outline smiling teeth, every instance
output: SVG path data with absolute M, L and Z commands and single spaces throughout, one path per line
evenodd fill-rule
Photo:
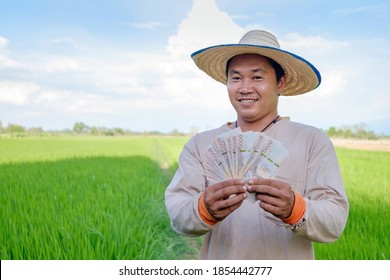
M 242 100 L 239 102 L 244 103 L 252 103 L 256 101 L 257 100 Z

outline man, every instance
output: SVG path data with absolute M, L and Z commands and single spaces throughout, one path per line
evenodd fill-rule
M 331 242 L 337 240 L 342 233 L 346 224 L 349 208 L 334 148 L 328 137 L 320 130 L 313 127 L 293 122 L 286 118 L 278 117 L 278 100 L 280 95 L 290 96 L 306 93 L 318 87 L 321 81 L 319 71 L 306 60 L 294 54 L 280 49 L 277 39 L 268 32 L 256 30 L 246 33 L 238 44 L 220 45 L 200 50 L 191 56 L 199 68 L 218 81 L 226 84 L 231 104 L 237 112 L 237 120 L 212 130 L 195 135 L 186 144 L 180 156 L 178 169 L 166 191 L 166 205 L 173 229 L 180 234 L 188 236 L 204 236 L 200 258 L 205 259 L 314 259 L 313 242 Z M 287 157 L 280 166 L 275 179 L 253 178 L 246 182 L 243 178 L 236 178 L 218 182 L 208 182 L 205 178 L 205 153 L 215 137 L 231 130 L 239 126 L 242 131 L 257 131 L 262 132 L 282 143 L 289 152 Z M 257 201 L 253 203 L 247 200 L 248 193 L 255 193 Z

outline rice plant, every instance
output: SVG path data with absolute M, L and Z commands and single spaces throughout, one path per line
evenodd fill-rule
M 164 204 L 164 192 L 177 166 L 177 158 L 188 137 L 63 137 L 0 139 L 0 259 L 76 260 L 123 259 L 197 259 L 201 238 L 191 239 L 176 235 L 170 227 Z M 346 229 L 339 241 L 327 244 L 315 244 L 316 259 L 370 259 L 375 260 L 390 259 L 390 185 L 390 152 L 359 151 L 337 148 L 337 152 L 350 205 L 350 213 Z

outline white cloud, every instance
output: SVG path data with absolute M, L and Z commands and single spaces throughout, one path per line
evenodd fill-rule
M 9 41 L 7 38 L 0 36 L 0 69 L 3 68 L 15 68 L 20 67 L 20 63 L 19 63 L 13 59 L 12 58 L 10 55 L 10 51 L 8 49 Z
M 23 111 L 23 116 L 28 118 L 33 117 L 33 118 L 38 117 L 44 116 L 44 113 L 41 111 L 25 111 L 24 113 Z
M 70 104 L 69 109 L 71 112 L 82 113 L 97 113 L 101 114 L 108 113 L 113 113 L 112 108 L 113 109 L 106 97 L 88 93 L 82 93 L 74 96 L 74 100 L 75 101 Z
M 240 14 L 236 14 L 238 15 L 231 15 L 230 17 L 234 20 L 248 20 L 252 18 L 252 16 L 248 15 Z
M 269 28 L 267 28 L 263 25 L 259 23 L 253 23 L 255 24 L 251 23 L 253 24 L 249 24 L 245 26 L 245 30 L 246 32 L 252 30 L 265 30 L 271 33 L 276 34 Z M 243 34 L 242 32 L 241 37 Z
M 77 43 L 76 42 L 74 39 L 66 37 L 62 37 L 64 38 L 60 38 L 52 39 L 50 42 L 50 44 L 54 46 L 57 45 L 67 45 L 71 46 L 75 48 L 82 48 L 82 46 Z
M 190 57 L 191 53 L 202 48 L 217 44 L 238 42 L 242 35 L 249 29 L 264 29 L 273 32 L 259 23 L 242 27 L 236 24 L 228 14 L 219 10 L 214 0 L 195 0 L 192 9 L 178 27 L 176 34 L 169 38 L 165 53 L 121 53 L 113 49 L 105 49 L 104 54 L 93 52 L 87 54 L 94 59 L 77 56 L 51 56 L 47 54 L 20 56 L 14 57 L 31 57 L 35 60 L 19 62 L 14 61 L 8 49 L 8 40 L 0 44 L 0 67 L 18 67 L 28 71 L 23 71 L 25 82 L 0 82 L 0 102 L 7 104 L 28 104 L 30 112 L 44 112 L 49 119 L 51 111 L 61 112 L 64 119 L 77 115 L 79 121 L 91 120 L 91 125 L 121 126 L 135 130 L 152 130 L 171 131 L 174 127 L 186 132 L 192 126 L 197 126 L 202 129 L 220 125 L 226 121 L 233 121 L 236 115 L 228 100 L 225 86 L 215 81 L 197 68 Z M 369 58 L 361 55 L 357 50 L 360 46 L 354 42 L 336 40 L 319 36 L 305 36 L 295 32 L 278 36 L 282 48 L 307 58 L 321 70 L 323 80 L 321 85 L 315 92 L 296 97 L 281 98 L 280 114 L 289 115 L 295 120 L 326 128 L 330 125 L 336 125 L 342 121 L 353 121 L 360 118 L 359 123 L 364 121 L 364 117 L 370 115 L 374 117 L 389 111 L 382 105 L 390 102 L 373 102 L 366 93 L 374 95 L 381 91 L 381 76 L 385 82 L 387 77 L 385 70 L 377 71 L 372 62 L 382 61 L 387 64 L 388 51 L 382 51 L 382 56 L 378 57 L 374 51 Z M 55 44 L 76 44 L 73 40 L 66 38 L 51 42 Z M 120 116 L 121 124 L 112 121 L 113 116 Z M 158 28 L 161 23 L 151 23 L 148 28 Z M 375 79 L 363 79 L 375 72 Z M 388 100 L 387 94 L 382 93 L 381 98 Z M 35 126 L 46 126 L 38 122 Z M 94 123 L 102 120 L 107 123 Z M 356 52 L 351 55 L 352 47 Z
M 4 37 L 0 36 L 0 49 L 3 48 L 7 47 L 8 43 L 8 39 Z
M 69 90 L 47 89 L 43 89 L 36 96 L 33 102 L 43 108 L 54 110 L 57 112 L 66 113 L 112 113 L 113 109 L 110 105 L 110 99 L 103 96 L 98 95 L 83 91 L 77 90 Z
M 348 77 L 349 73 L 340 69 L 335 68 L 321 73 L 322 77 L 322 82 L 319 88 L 318 89 L 318 94 L 319 98 L 323 98 L 334 97 L 343 94 L 348 91 L 347 90 L 347 81 L 346 77 Z
M 114 56 L 102 57 L 90 64 L 83 63 L 88 70 L 81 74 L 86 82 L 93 83 L 98 87 L 100 94 L 105 94 L 105 99 L 91 96 L 86 98 L 79 95 L 80 101 L 74 100 L 75 104 L 71 110 L 86 111 L 82 108 L 91 108 L 87 110 L 92 112 L 92 104 L 111 112 L 130 112 L 142 116 L 151 111 L 157 114 L 166 114 L 167 110 L 173 112 L 185 112 L 192 115 L 201 114 L 206 110 L 212 110 L 218 113 L 230 109 L 224 86 L 216 82 L 199 70 L 191 60 L 190 55 L 192 51 L 205 46 L 211 42 L 218 43 L 230 42 L 231 33 L 224 32 L 225 28 L 236 31 L 237 38 L 242 35 L 243 29 L 238 26 L 229 18 L 227 14 L 219 11 L 214 4 L 213 14 L 208 8 L 209 15 L 218 25 L 213 27 L 211 32 L 204 32 L 203 26 L 196 24 L 204 21 L 204 4 L 211 1 L 196 0 L 194 4 L 194 8 L 180 26 L 175 36 L 170 37 L 167 53 L 163 54 L 129 53 L 124 53 Z M 217 40 L 213 34 L 219 34 Z
M 131 23 L 127 23 L 125 24 L 133 28 L 138 29 L 156 30 L 162 27 L 164 27 L 168 26 L 168 24 L 160 22 L 135 22 Z
M 20 66 L 20 64 L 11 58 L 6 54 L 4 54 L 0 53 L 0 69 L 3 68 L 16 68 Z
M 64 107 L 64 104 L 71 98 L 72 94 L 72 92 L 63 90 L 52 90 L 44 89 L 40 91 L 39 95 L 37 95 L 34 101 L 37 104 L 43 107 L 47 106 L 51 106 L 54 104 L 58 104 L 58 106 Z
M 170 113 L 177 121 L 179 114 L 187 127 L 179 127 L 183 130 L 187 129 L 192 125 L 197 125 L 200 118 L 210 119 L 210 116 L 224 115 L 231 110 L 224 85 L 216 82 L 199 70 L 191 60 L 190 55 L 195 50 L 214 44 L 237 42 L 245 30 L 239 26 L 224 12 L 219 11 L 213 0 L 195 0 L 193 8 L 186 19 L 180 25 L 175 36 L 170 36 L 166 54 L 126 53 L 96 57 L 92 60 L 81 60 L 69 57 L 59 57 L 46 59 L 43 55 L 38 59 L 42 62 L 29 63 L 25 68 L 32 72 L 39 71 L 49 73 L 55 81 L 78 90 L 69 90 L 57 88 L 55 83 L 49 88 L 45 86 L 35 93 L 33 100 L 35 105 L 44 110 L 55 110 L 59 112 L 84 114 L 103 113 L 115 113 L 131 115 L 135 118 L 147 119 L 150 114 L 157 116 L 165 116 Z M 52 44 L 74 44 L 74 40 L 67 38 L 52 40 Z M 136 25 L 140 28 L 153 28 L 162 27 L 161 23 L 151 23 L 144 25 Z M 62 73 L 73 73 L 78 73 L 76 79 L 69 80 L 69 76 L 61 76 Z M 220 120 L 216 119 L 215 123 L 220 124 Z M 207 124 L 214 126 L 214 121 Z M 230 120 L 223 116 L 224 121 Z
M 32 73 L 39 71 L 50 73 L 54 73 L 77 72 L 86 71 L 88 63 L 83 62 L 85 61 L 80 61 L 76 58 L 64 56 L 59 56 L 53 57 L 43 53 L 36 53 L 30 58 L 35 60 L 26 61 L 19 61 L 12 58 L 12 52 L 7 47 L 9 43 L 8 39 L 0 36 L 0 69 L 3 68 L 19 69 L 24 71 L 28 71 Z M 76 44 L 73 39 L 67 38 L 63 38 L 61 39 L 55 39 L 50 42 L 54 45 L 66 43 L 67 44 L 71 44 L 75 47 L 82 48 L 82 47 Z
M 271 18 L 275 17 L 275 14 L 268 13 L 262 12 L 258 12 L 256 13 L 257 17 L 262 17 L 263 19 L 263 17 L 267 18 Z
M 295 51 L 303 53 L 306 53 L 310 55 L 316 55 L 333 52 L 341 48 L 344 48 L 350 46 L 350 43 L 346 41 L 331 40 L 324 38 L 320 36 L 303 36 L 297 33 L 290 33 L 285 36 L 285 39 L 280 39 L 279 42 L 282 49 L 289 50 L 293 52 Z
M 186 19 L 185 19 L 180 23 L 177 35 L 169 37 L 168 53 L 175 56 L 182 55 L 187 56 L 191 53 L 200 49 L 206 47 L 216 44 L 221 44 L 225 43 L 238 42 L 242 35 L 243 35 L 244 29 L 237 25 L 228 14 L 219 10 L 215 3 L 215 0 L 194 0 L 194 4 Z
M 375 5 L 369 5 L 351 8 L 341 9 L 335 11 L 334 14 L 342 16 L 348 16 L 359 13 L 378 13 L 376 14 L 383 13 L 387 13 L 390 9 L 390 5 L 388 4 L 379 4 Z
M 39 90 L 39 86 L 33 83 L 18 82 L 8 81 L 0 81 L 0 103 L 15 105 L 23 105 L 27 104 L 29 100 L 32 96 L 35 93 Z
M 87 69 L 86 65 L 77 61 L 76 59 L 64 57 L 57 57 L 59 58 L 52 59 L 40 65 L 34 67 L 36 70 L 36 67 L 42 71 L 52 73 L 76 72 L 84 71 L 88 70 Z

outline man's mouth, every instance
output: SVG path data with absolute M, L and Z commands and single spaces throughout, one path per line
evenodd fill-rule
M 259 100 L 257 99 L 259 98 L 238 98 L 238 101 L 241 103 L 253 103 Z

